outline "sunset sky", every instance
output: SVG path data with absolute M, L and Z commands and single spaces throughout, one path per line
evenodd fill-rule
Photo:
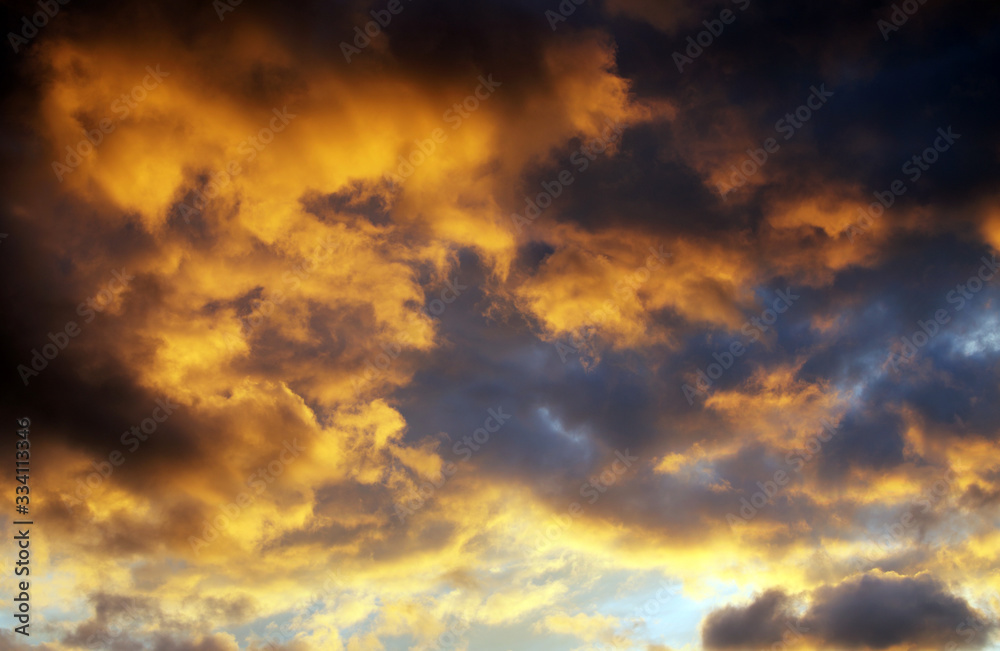
M 260 0 L 4 2 L 1 262 L 4 465 L 13 468 L 18 417 L 31 419 L 31 636 L 15 633 L 15 479 L 6 475 L 0 531 L 0 651 L 598 651 L 1000 649 L 1000 121 L 1000 5 L 991 0 L 795 2 L 788 0 L 333 0 L 280 3 Z

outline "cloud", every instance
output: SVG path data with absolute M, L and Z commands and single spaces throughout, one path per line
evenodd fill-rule
M 544 13 L 557 2 L 410 1 L 349 64 L 340 50 L 385 2 L 240 3 L 220 21 L 212 3 L 183 0 L 167 5 L 101 2 L 67 6 L 20 55 L 1 62 L 19 83 L 5 99 L 0 258 L 4 312 L 0 409 L 12 418 L 29 415 L 38 431 L 32 507 L 48 533 L 36 547 L 47 588 L 33 593 L 42 649 L 66 651 L 136 618 L 114 651 L 259 648 L 278 630 L 287 650 L 410 648 L 453 633 L 458 645 L 501 651 L 549 643 L 596 644 L 625 635 L 637 648 L 752 647 L 783 641 L 796 625 L 816 645 L 888 647 L 968 640 L 967 617 L 991 617 L 1000 468 L 995 455 L 999 409 L 994 281 L 958 310 L 947 298 L 997 249 L 995 77 L 997 7 L 965 0 L 923 7 L 887 45 L 874 23 L 891 8 L 866 0 L 842 4 L 752 3 L 682 75 L 669 61 L 721 8 L 710 4 L 621 0 L 583 4 L 553 32 Z M 836 93 L 745 184 L 724 194 L 719 185 L 821 83 Z M 949 123 L 962 137 L 860 236 L 846 234 L 859 215 Z M 789 290 L 802 296 L 693 402 L 681 389 L 749 336 L 743 327 Z M 668 640 L 654 617 L 627 618 L 623 604 L 646 598 L 639 577 L 654 575 L 684 585 Z M 939 308 L 953 318 L 901 372 L 886 361 Z M 513 416 L 466 460 L 455 449 L 498 407 Z M 565 170 L 573 176 L 531 223 L 514 222 Z M 755 518 L 732 528 L 726 516 L 766 497 Z M 838 424 L 838 435 L 810 453 L 824 420 Z M 176 405 L 168 419 L 142 430 L 161 400 Z M 792 478 L 778 494 L 761 496 L 778 470 Z M 734 585 L 753 601 L 718 608 Z M 394 509 L 416 496 L 422 506 L 403 522 Z M 625 454 L 636 461 L 622 474 L 607 469 Z M 968 641 L 985 645 L 990 623 Z M 59 347 L 70 322 L 81 331 Z M 115 274 L 134 277 L 112 292 Z
M 891 575 L 866 575 L 836 586 L 820 588 L 813 595 L 813 602 L 803 621 L 810 629 L 810 634 L 827 642 L 857 648 L 883 649 L 905 644 L 927 647 L 936 647 L 951 643 L 972 648 L 981 648 L 987 644 L 996 624 L 975 611 L 963 598 L 951 594 L 944 585 L 929 576 L 902 577 Z
M 727 606 L 710 614 L 703 623 L 702 642 L 707 649 L 722 649 L 763 648 L 781 641 L 794 621 L 794 617 L 789 611 L 790 604 L 787 596 L 779 590 L 770 590 L 758 596 L 746 606 Z
M 909 648 L 982 648 L 989 642 L 997 623 L 970 606 L 966 600 L 953 594 L 940 582 L 925 574 L 914 577 L 877 573 L 857 576 L 839 584 L 819 587 L 808 595 L 809 608 L 799 615 L 793 598 L 779 589 L 772 589 L 756 597 L 746 606 L 726 606 L 709 614 L 702 623 L 702 642 L 708 649 L 764 649 L 783 642 L 793 647 L 815 645 L 822 647 L 868 649 Z

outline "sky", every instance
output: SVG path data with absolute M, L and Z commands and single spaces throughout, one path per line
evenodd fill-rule
M 1000 5 L 991 1 L 590 0 L 158 1 L 37 0 L 4 2 L 0 225 L 2 418 L 6 455 L 30 448 L 30 481 L 4 480 L 0 651 L 663 651 L 1000 649 L 1000 309 L 1000 124 Z M 15 575 L 19 533 L 30 516 L 30 574 Z M 30 627 L 13 617 L 28 581 Z

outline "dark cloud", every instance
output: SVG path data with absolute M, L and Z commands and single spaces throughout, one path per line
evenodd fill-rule
M 704 621 L 702 631 L 702 644 L 709 649 L 747 649 L 764 648 L 781 641 L 783 636 L 794 622 L 794 617 L 789 613 L 790 599 L 780 590 L 771 590 L 759 596 L 746 606 L 727 606 L 713 612 Z
M 218 634 L 214 634 L 197 640 L 187 639 L 179 639 L 166 635 L 158 635 L 150 651 L 235 651 L 236 647 L 229 638 Z
M 822 587 L 811 593 L 811 607 L 800 617 L 792 612 L 790 596 L 777 589 L 764 593 L 745 606 L 726 606 L 711 613 L 703 622 L 702 641 L 708 649 L 765 649 L 784 640 L 787 645 L 810 641 L 839 648 L 878 649 L 907 645 L 918 648 L 939 648 L 951 642 L 958 648 L 983 648 L 988 642 L 997 625 L 971 607 L 965 600 L 950 593 L 945 586 L 927 575 L 908 577 L 891 574 L 867 574 L 837 585 Z
M 950 593 L 942 584 L 928 576 L 910 577 L 867 575 L 836 586 L 820 588 L 813 594 L 813 604 L 803 620 L 810 634 L 828 643 L 854 648 L 882 649 L 903 644 L 915 645 L 922 648 L 939 647 L 951 642 L 957 645 L 980 648 L 986 645 L 996 625 L 974 610 L 965 600 Z

